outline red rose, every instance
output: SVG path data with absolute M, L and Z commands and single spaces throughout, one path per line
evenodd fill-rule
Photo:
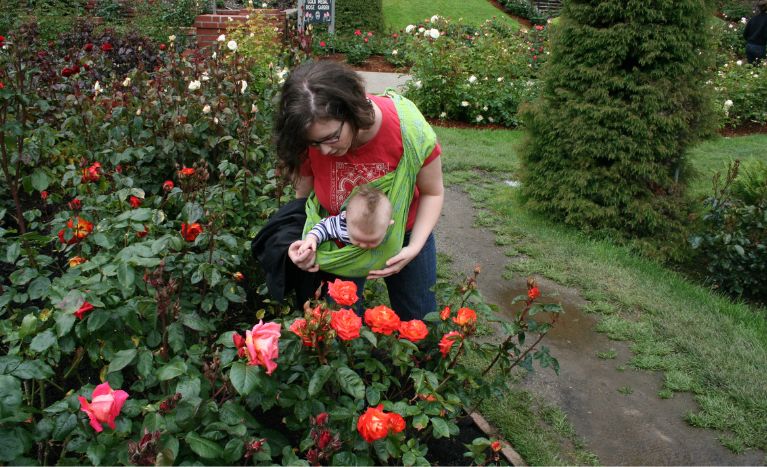
M 360 329 L 362 325 L 362 320 L 353 310 L 347 309 L 343 309 L 332 313 L 331 316 L 330 326 L 334 329 L 341 340 L 347 341 L 355 339 L 360 336 Z
M 81 183 L 85 183 L 98 181 L 100 178 L 101 168 L 101 164 L 98 162 L 94 162 L 91 166 L 82 170 Z
M 135 196 L 130 196 L 129 199 L 129 203 L 133 209 L 141 207 L 142 201 L 142 200 Z
M 0 90 L 4 89 L 5 86 L 4 85 L 1 81 L 0 83 Z
M 72 233 L 72 237 L 68 240 L 65 239 L 65 233 L 67 229 L 62 229 L 58 232 L 58 236 L 61 242 L 70 245 L 78 242 L 88 236 L 93 229 L 93 224 L 90 222 L 78 216 L 76 219 L 70 219 L 67 223 L 67 227 Z
M 380 305 L 376 307 L 365 311 L 364 316 L 365 323 L 375 332 L 390 335 L 399 328 L 400 319 L 394 311 L 384 305 Z
M 246 343 L 245 339 L 238 333 L 236 332 L 232 334 L 234 344 L 238 351 L 238 357 L 245 357 L 246 347 L 245 349 Z
M 476 323 L 477 317 L 475 311 L 468 308 L 460 308 L 457 313 L 453 320 L 457 324 L 460 326 L 470 326 Z
M 369 407 L 364 414 L 359 417 L 357 425 L 358 432 L 366 442 L 371 443 L 379 439 L 385 438 L 391 431 L 400 432 L 405 429 L 405 424 L 404 420 L 400 415 L 393 413 L 385 413 L 382 409 L 383 405 L 381 403 L 376 407 Z
M 85 314 L 93 310 L 94 306 L 88 302 L 86 300 L 82 305 L 74 314 L 77 318 L 82 319 Z
M 194 174 L 196 169 L 192 168 L 183 167 L 183 168 L 179 170 L 179 175 L 182 177 L 190 176 Z
M 68 205 L 70 209 L 74 210 L 78 210 L 80 209 L 82 205 L 81 201 L 77 198 L 75 198 L 69 202 Z
M 113 51 L 113 46 L 109 43 L 105 43 L 101 45 L 101 48 L 102 52 L 110 52 L 112 49 Z
M 4 36 L 0 35 L 0 45 L 2 45 L 3 41 L 4 43 L 5 38 Z
M 80 67 L 77 65 L 73 65 L 71 68 L 71 69 L 74 75 L 80 72 Z
M 48 196 L 48 192 L 46 191 L 42 191 L 40 194 L 40 196 L 43 201 L 47 200 Z
M 369 32 L 371 31 L 367 32 L 367 36 L 370 37 L 374 36 L 373 35 L 373 32 Z
M 164 50 L 166 49 L 166 45 L 163 43 L 164 44 L 160 44 L 159 48 L 160 50 Z
M 395 39 L 399 37 L 397 33 L 394 33 L 390 36 Z
M 357 302 L 358 299 L 357 294 L 357 285 L 351 281 L 342 281 L 338 279 L 331 283 L 328 283 L 328 293 L 333 300 L 338 304 L 344 306 L 350 306 Z
M 198 223 L 194 223 L 190 225 L 186 224 L 187 223 L 182 223 L 181 228 L 181 234 L 183 238 L 187 241 L 191 242 L 195 240 L 200 233 L 202 233 L 202 226 Z
M 447 357 L 455 341 L 462 338 L 461 334 L 457 331 L 453 331 L 444 335 L 440 341 L 438 347 L 443 357 Z
M 162 188 L 164 191 L 169 192 L 174 188 L 174 184 L 172 181 L 168 180 L 162 184 Z
M 364 38 L 364 42 L 367 43 L 368 43 L 368 38 L 366 38 L 368 37 Z
M 359 36 L 363 34 L 362 33 L 361 30 L 357 29 L 358 30 L 355 30 L 354 34 L 355 36 Z
M 74 73 L 72 69 L 68 67 L 66 67 L 62 69 L 61 74 L 62 76 L 67 77 L 71 76 Z
M 326 47 L 326 45 L 325 41 L 320 41 L 319 43 L 320 47 L 324 47 L 322 48 Z
M 307 334 L 306 327 L 307 323 L 305 318 L 298 318 L 290 325 L 289 329 L 295 334 L 300 337 L 304 346 L 310 347 L 314 347 L 311 337 Z
M 148 229 L 146 225 L 144 225 L 144 230 L 142 231 L 138 231 L 136 232 L 136 236 L 139 238 L 143 238 L 147 236 L 149 232 L 148 233 Z
M 528 290 L 528 296 L 530 300 L 534 300 L 540 296 L 540 292 L 538 288 L 539 287 L 533 287 Z
M 451 307 L 447 306 L 440 312 L 440 319 L 444 321 L 450 318 L 451 312 L 450 308 Z
M 235 272 L 233 275 L 234 280 L 238 282 L 241 282 L 243 279 L 244 281 L 244 275 L 240 272 Z
M 417 342 L 425 338 L 428 334 L 428 329 L 424 322 L 420 320 L 412 320 L 410 321 L 401 322 L 399 326 L 399 337 L 413 342 Z
M 88 52 L 92 51 L 93 47 L 93 44 L 91 43 L 86 43 L 84 47 L 84 49 L 87 53 Z
M 501 451 L 502 447 L 500 441 L 496 440 L 492 442 L 490 446 L 493 451 L 496 452 L 497 452 Z
M 322 413 L 318 414 L 315 420 L 315 424 L 318 426 L 324 426 L 327 422 L 329 418 L 329 414 L 326 412 L 320 412 Z

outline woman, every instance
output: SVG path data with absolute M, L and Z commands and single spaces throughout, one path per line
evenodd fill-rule
M 404 154 L 403 130 L 395 101 L 391 96 L 366 95 L 362 79 L 349 67 L 330 61 L 304 63 L 293 71 L 283 86 L 281 99 L 277 112 L 275 130 L 277 152 L 285 170 L 293 178 L 297 198 L 307 197 L 313 190 L 321 206 L 331 215 L 338 215 L 344 202 L 355 186 L 363 185 L 394 171 Z M 366 279 L 385 278 L 392 307 L 402 317 L 420 318 L 436 308 L 434 293 L 430 290 L 436 282 L 436 251 L 432 231 L 440 216 L 444 195 L 439 145 L 434 141 L 415 178 L 413 199 L 408 213 L 404 245 L 399 252 L 387 260 L 383 268 L 370 271 Z M 288 255 L 294 264 L 304 271 L 317 271 L 319 267 L 308 254 L 299 254 L 300 238 L 289 246 Z M 361 298 L 365 278 L 354 278 Z
M 761 0 L 756 3 L 757 15 L 749 19 L 745 27 L 743 34 L 746 41 L 746 54 L 748 63 L 755 64 L 760 60 L 765 59 L 765 46 L 767 43 L 767 0 Z

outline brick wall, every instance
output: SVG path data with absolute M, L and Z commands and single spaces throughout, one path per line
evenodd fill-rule
M 227 34 L 228 30 L 236 27 L 242 24 L 247 20 L 248 10 L 228 10 L 224 13 L 199 15 L 195 20 L 195 24 L 198 49 L 213 44 L 221 34 Z M 285 12 L 275 9 L 258 9 L 254 12 L 263 16 L 271 23 L 280 30 L 283 35 L 285 34 Z

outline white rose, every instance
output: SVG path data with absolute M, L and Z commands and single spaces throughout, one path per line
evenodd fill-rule
M 176 38 L 176 36 L 175 35 L 172 35 L 168 36 L 169 43 L 170 42 L 174 42 Z
M 264 2 L 264 3 L 261 4 L 262 8 L 266 9 L 267 7 L 268 9 L 268 4 Z
M 208 106 L 207 104 L 203 107 L 202 112 L 205 114 L 207 114 L 211 112 L 211 108 L 209 104 Z
M 468 82 L 473 84 L 477 80 L 476 76 L 472 75 L 468 78 Z
M 415 29 L 415 25 L 409 24 L 410 25 L 406 26 L 405 31 L 406 33 L 410 33 Z
M 421 89 L 422 87 L 422 81 L 419 80 L 414 82 L 414 87 L 417 89 Z
M 103 90 L 103 89 L 100 84 L 99 81 L 96 81 L 94 85 L 94 92 L 97 94 Z
M 488 121 L 491 123 L 494 123 L 494 118 L 492 117 L 488 117 Z
M 488 109 L 488 107 L 487 106 L 483 106 L 483 111 L 487 111 Z
M 218 54 L 214 51 L 212 54 L 211 58 L 214 59 L 216 59 L 217 55 Z
M 259 109 L 258 108 L 255 104 L 252 104 L 251 109 L 251 113 L 257 113 Z
M 398 54 L 398 50 L 397 49 L 393 49 L 395 50 L 392 50 L 391 54 L 394 56 L 396 56 Z
M 248 85 L 246 81 L 244 80 L 242 80 L 241 83 L 241 93 L 243 93 L 244 95 L 245 89 L 246 91 Z
M 437 22 L 435 21 L 439 20 L 440 16 L 438 15 L 433 15 L 430 19 L 431 22 Z
M 498 77 L 497 79 L 497 83 L 498 81 L 499 83 L 503 81 L 505 79 L 502 77 Z
M 438 29 L 433 28 L 429 30 L 429 34 L 432 39 L 437 39 L 440 37 L 440 33 Z
M 206 71 L 202 73 L 201 79 L 202 81 L 206 81 L 210 79 L 210 78 L 207 71 Z
M 736 63 L 736 65 L 741 66 L 743 62 L 741 61 L 743 60 L 737 60 Z
M 469 106 L 469 102 L 467 101 L 462 101 L 461 104 L 462 107 L 467 107 Z
M 217 124 L 219 123 L 219 119 L 216 117 L 214 117 L 214 123 Z
M 426 28 L 420 27 L 419 26 L 418 32 L 422 34 L 424 33 L 425 29 Z
M 727 109 L 728 109 L 733 106 L 733 101 L 728 99 L 724 103 L 724 108 Z
M 475 120 L 479 123 L 480 122 L 483 120 L 483 116 L 482 115 L 478 115 Z
M 190 91 L 194 91 L 200 89 L 201 85 L 201 82 L 198 80 L 194 80 L 189 83 L 188 88 Z
M 131 79 L 130 77 L 126 77 L 126 79 L 122 82 L 122 86 L 127 87 L 131 85 Z
M 227 47 L 232 51 L 236 51 L 238 47 L 236 41 L 232 40 L 231 40 L 227 43 Z
M 136 116 L 140 116 L 141 114 L 141 108 L 139 107 L 136 112 Z
M 445 113 L 444 111 L 440 113 L 439 118 L 446 118 L 447 116 L 446 111 Z
M 746 24 L 747 23 L 747 19 L 744 17 L 742 17 L 740 21 L 742 24 Z
M 226 38 L 224 34 L 220 34 L 222 35 L 218 36 L 217 41 L 219 42 L 223 42 L 227 39 Z

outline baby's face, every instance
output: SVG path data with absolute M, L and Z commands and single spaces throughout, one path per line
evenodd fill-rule
M 384 219 L 377 219 L 371 222 L 371 219 L 361 219 L 359 220 L 347 220 L 347 227 L 352 244 L 360 248 L 367 249 L 371 249 L 380 245 L 384 239 L 388 230 L 389 225 L 393 224 L 393 220 L 389 219 L 388 222 Z M 366 224 L 364 228 L 360 228 L 362 223 Z

